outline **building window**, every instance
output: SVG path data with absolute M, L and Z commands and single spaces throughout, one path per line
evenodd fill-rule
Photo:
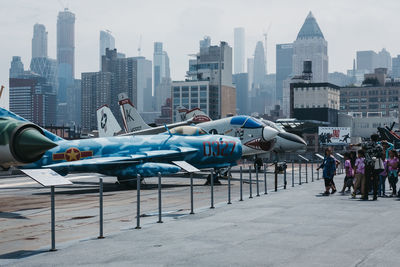
M 189 91 L 189 87 L 187 86 L 183 86 L 182 88 L 182 92 L 188 92 Z
M 351 103 L 358 103 L 359 101 L 359 99 L 357 98 L 350 98 L 349 101 Z
M 378 102 L 378 98 L 376 97 L 370 97 L 369 100 L 371 102 Z
M 391 109 L 397 109 L 399 107 L 397 103 L 392 103 L 388 105 L 388 108 Z
M 379 105 L 377 104 L 370 104 L 369 107 L 369 109 L 378 109 L 379 107 Z
M 180 91 L 180 87 L 174 87 L 174 92 L 179 92 Z
M 380 107 L 381 109 L 385 109 L 386 107 L 386 105 L 385 104 L 381 104 Z

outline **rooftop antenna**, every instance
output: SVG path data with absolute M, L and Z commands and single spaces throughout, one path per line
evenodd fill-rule
M 138 55 L 141 56 L 141 51 L 142 39 L 142 35 L 140 35 L 138 47 L 137 52 L 138 50 Z
M 270 23 L 266 31 L 265 30 L 264 28 L 263 33 L 264 38 L 265 54 L 265 65 L 266 75 L 267 73 L 267 44 L 268 34 L 271 27 L 271 23 Z

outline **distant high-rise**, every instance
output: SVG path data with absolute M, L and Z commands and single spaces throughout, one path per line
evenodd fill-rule
M 12 57 L 11 66 L 9 70 L 9 78 L 17 78 L 24 73 L 24 66 L 21 60 L 21 57 L 17 56 L 14 56 Z
M 37 58 L 32 58 L 30 65 L 30 70 L 35 73 L 39 74 L 42 77 L 46 78 L 47 83 L 51 85 L 53 89 L 52 89 L 55 94 L 57 87 L 57 61 L 54 59 L 47 58 L 43 57 L 35 57 Z
M 293 45 L 294 44 L 291 43 L 287 44 L 277 44 L 276 47 L 276 100 L 282 103 L 283 95 L 283 81 L 287 79 L 292 73 L 293 61 Z
M 356 52 L 357 62 L 357 70 L 365 70 L 369 72 L 369 73 L 373 73 L 378 61 L 377 57 L 378 57 L 377 53 L 371 50 L 367 50 L 369 51 L 358 51 Z
M 384 47 L 378 54 L 378 60 L 376 68 L 387 68 L 387 69 L 389 73 L 392 69 L 392 60 L 391 55 Z
M 235 28 L 234 31 L 234 72 L 235 74 L 240 73 L 244 73 L 245 71 L 245 29 L 243 28 Z
M 254 70 L 253 83 L 253 87 L 259 87 L 264 81 L 266 75 L 265 54 L 264 46 L 262 41 L 258 41 L 256 45 L 254 56 L 254 67 L 253 72 Z
M 106 48 L 108 48 L 111 50 L 115 48 L 115 38 L 112 36 L 110 31 L 105 31 L 101 30 L 100 33 L 99 52 L 100 58 L 99 65 L 100 63 L 100 68 L 101 70 L 102 57 L 106 52 Z
M 248 58 L 247 61 L 247 65 L 248 81 L 249 86 L 248 84 L 249 91 L 251 89 L 253 84 L 254 70 L 254 58 Z
M 324 38 L 324 36 L 318 25 L 314 16 L 310 11 L 307 17 L 298 34 L 296 39 L 293 44 L 293 75 L 301 75 L 303 71 L 303 65 L 304 61 L 312 61 L 312 65 L 313 79 L 314 82 L 328 82 L 328 65 L 327 42 Z
M 170 90 L 165 90 L 166 88 L 170 88 L 170 75 L 169 58 L 167 53 L 163 49 L 163 42 L 155 42 L 154 45 L 153 59 L 154 69 L 154 97 L 155 101 L 154 110 L 156 111 L 160 111 L 162 106 L 165 102 L 167 98 L 170 98 Z M 166 87 L 165 84 L 160 86 L 161 83 L 166 83 Z
M 48 34 L 44 25 L 40 24 L 35 24 L 34 26 L 32 42 L 32 58 L 45 58 L 48 56 L 47 51 L 47 36 Z
M 200 52 L 196 54 L 194 59 L 189 59 L 189 69 L 186 73 L 187 80 L 183 81 L 174 81 L 172 84 L 173 91 L 172 98 L 172 109 L 174 113 L 174 118 L 177 119 L 177 109 L 182 106 L 191 109 L 199 107 L 213 119 L 225 117 L 229 114 L 236 114 L 236 91 L 232 81 L 232 48 L 225 42 L 221 41 L 219 46 L 200 47 Z
M 399 56 L 393 58 L 392 61 L 392 77 L 395 78 L 400 78 L 400 55 L 397 55 Z
M 87 73 L 82 73 L 81 80 L 81 93 L 82 97 L 81 110 L 81 116 L 82 130 L 85 132 L 89 132 L 93 130 L 97 129 L 97 125 L 96 112 L 99 107 L 105 104 L 110 104 L 112 97 L 111 98 L 112 90 L 111 92 L 112 84 L 112 74 L 109 72 L 91 72 Z
M 65 103 L 67 100 L 67 91 L 69 87 L 74 86 L 74 62 L 75 56 L 74 52 L 75 48 L 75 36 L 74 32 L 75 20 L 75 15 L 66 8 L 58 13 L 57 26 L 57 52 L 58 72 L 59 84 L 58 88 L 57 97 L 59 103 Z
M 210 47 L 211 43 L 211 37 L 209 36 L 204 36 L 203 40 L 201 40 L 199 41 L 200 49 L 201 51 L 203 48 L 207 48 Z
M 248 85 L 248 73 L 240 73 L 233 75 L 233 81 L 235 85 L 236 89 L 236 96 L 237 114 L 248 114 L 248 104 L 249 100 Z

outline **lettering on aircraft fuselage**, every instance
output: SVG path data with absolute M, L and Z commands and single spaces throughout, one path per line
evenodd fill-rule
M 244 129 L 240 128 L 236 128 L 238 129 L 235 129 L 235 137 L 237 137 L 241 140 L 243 140 L 244 133 Z
M 236 142 L 232 141 L 211 141 L 213 142 L 208 141 L 204 141 L 203 144 L 203 155 L 207 157 L 212 156 L 225 156 L 232 155 L 234 151 L 236 144 Z M 231 143 L 232 147 L 230 149 L 229 147 Z

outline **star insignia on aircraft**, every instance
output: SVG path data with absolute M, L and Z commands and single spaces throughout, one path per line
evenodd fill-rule
M 93 156 L 93 151 L 81 151 L 77 148 L 72 147 L 72 148 L 67 149 L 64 153 L 54 153 L 53 156 L 53 160 L 58 160 L 75 161 L 85 158 Z

